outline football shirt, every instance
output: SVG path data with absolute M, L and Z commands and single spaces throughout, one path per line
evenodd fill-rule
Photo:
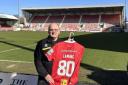
M 84 47 L 78 43 L 74 41 L 75 42 L 70 42 L 62 41 L 64 42 L 60 42 L 53 46 L 46 54 L 47 57 L 49 61 L 52 61 L 53 59 L 52 75 L 53 78 L 55 82 L 55 85 L 75 85 L 78 81 L 78 75 L 80 66 L 80 62 L 81 62 L 84 51 Z

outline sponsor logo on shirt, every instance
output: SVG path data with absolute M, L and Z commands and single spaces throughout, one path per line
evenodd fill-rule
M 67 80 L 65 79 L 61 79 L 61 85 L 67 85 Z
M 75 50 L 63 50 L 60 52 L 78 52 Z

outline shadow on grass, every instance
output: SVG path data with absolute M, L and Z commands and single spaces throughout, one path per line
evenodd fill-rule
M 34 52 L 33 51 L 35 50 L 24 46 L 23 46 L 15 44 L 5 41 L 0 41 L 0 43 L 2 43 L 13 46 L 23 49 L 30 51 Z
M 104 50 L 113 51 L 120 52 L 124 52 L 128 53 L 128 33 L 114 33 L 110 32 L 108 33 L 95 33 L 87 34 L 76 36 L 74 37 L 76 41 L 80 43 L 86 47 L 87 48 L 97 49 Z
M 97 49 L 104 50 L 113 51 L 120 52 L 124 52 L 128 53 L 128 33 L 124 33 L 120 32 L 122 33 L 116 33 L 108 32 L 106 33 L 90 33 L 82 35 L 79 35 L 74 37 L 77 42 L 81 44 L 87 48 Z M 7 41 L 3 41 L 1 40 L 0 42 L 3 43 L 17 47 L 23 49 L 30 51 L 34 51 L 35 50 L 24 46 L 23 46 L 11 43 Z M 65 38 L 61 38 L 61 42 L 63 40 L 69 39 L 67 37 Z
M 92 73 L 88 75 L 87 74 L 87 78 L 91 79 L 97 82 L 98 84 L 103 85 L 128 85 L 128 73 L 126 71 L 114 70 L 106 70 L 93 66 L 87 64 L 81 63 L 81 67 L 82 67 L 91 71 L 92 71 Z

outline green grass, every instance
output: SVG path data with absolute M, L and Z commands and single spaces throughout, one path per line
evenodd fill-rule
M 94 79 L 88 77 L 88 75 L 92 75 L 92 72 L 99 70 L 102 71 L 106 71 L 109 69 L 113 69 L 114 71 L 118 70 L 122 71 L 126 71 L 127 68 L 126 67 L 128 60 L 128 33 L 91 33 L 79 32 L 75 32 L 75 40 L 84 46 L 85 46 L 85 53 L 83 57 L 83 59 L 81 63 L 80 76 L 79 75 L 80 81 L 96 82 L 94 80 Z M 22 32 L 0 32 L 0 60 L 7 60 L 22 61 L 26 61 L 33 62 L 33 52 L 35 48 L 36 44 L 37 41 L 47 36 L 47 32 L 26 32 L 20 31 Z M 14 72 L 25 73 L 33 74 L 37 74 L 33 63 L 22 63 L 6 62 L 0 61 L 0 71 Z M 68 32 L 62 32 L 60 38 L 63 38 L 61 39 L 66 40 L 69 34 Z M 15 49 L 15 50 L 4 52 L 2 51 L 9 50 L 11 49 Z M 12 65 L 12 67 L 8 67 L 11 65 Z

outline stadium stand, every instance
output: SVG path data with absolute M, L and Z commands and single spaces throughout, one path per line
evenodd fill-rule
M 22 9 L 23 15 L 26 17 L 27 23 L 32 24 L 32 26 L 30 26 L 36 30 L 43 31 L 47 31 L 48 29 L 48 25 L 53 22 L 54 22 L 58 23 L 61 29 L 61 31 L 77 31 L 94 32 L 110 32 L 118 26 L 119 29 L 119 26 L 122 30 L 124 23 L 124 15 L 123 11 L 124 7 L 123 5 L 105 5 L 101 6 L 97 6 L 81 7 L 71 7 L 47 8 L 26 8 Z
M 119 14 L 115 14 L 113 15 L 104 15 L 100 16 L 103 18 L 101 18 L 101 22 L 105 23 L 104 24 L 104 30 L 106 30 L 108 28 L 118 25 L 120 25 L 120 15 Z
M 64 20 L 61 27 L 63 30 L 70 31 L 78 31 L 78 24 L 80 17 L 80 15 L 67 15 Z
M 83 29 L 88 32 L 93 31 L 100 31 L 99 27 L 98 29 L 98 24 L 99 16 L 97 15 L 83 15 L 81 22 L 81 24 L 82 22 L 84 26 Z
M 48 20 L 47 20 L 45 24 L 44 22 L 44 27 L 42 27 L 46 30 L 44 31 L 47 31 L 49 24 L 53 22 L 58 23 L 58 26 L 60 24 L 63 18 L 63 16 L 49 16 Z
M 32 20 L 31 21 L 31 27 L 36 29 L 36 28 L 40 28 L 38 29 L 37 30 L 41 29 L 43 27 L 42 24 L 43 23 L 44 23 L 48 16 L 34 16 Z
M 14 27 L 13 29 L 13 26 L 17 21 L 18 20 L 15 16 L 6 14 L 0 14 L 0 31 L 13 31 Z
M 0 27 L 0 31 L 12 31 L 13 29 L 13 27 Z

